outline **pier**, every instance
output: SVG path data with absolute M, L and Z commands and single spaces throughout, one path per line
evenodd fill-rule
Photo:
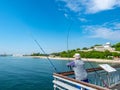
M 84 89 L 89 90 L 120 90 L 120 70 L 119 68 L 120 66 L 115 66 L 113 67 L 117 69 L 117 71 L 110 73 L 105 72 L 102 68 L 98 67 L 100 68 L 95 68 L 87 69 L 88 75 L 89 83 L 87 83 L 82 81 L 78 81 L 74 79 L 74 72 L 72 71 L 59 73 L 55 73 L 53 74 L 54 80 L 53 79 L 54 86 L 54 90 L 86 90 Z M 98 72 L 100 76 L 99 78 L 94 71 L 94 70 Z

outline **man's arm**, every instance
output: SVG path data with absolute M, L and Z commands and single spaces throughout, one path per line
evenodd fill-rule
M 68 68 L 69 66 L 74 67 L 75 67 L 75 62 L 73 61 L 68 63 L 67 64 Z

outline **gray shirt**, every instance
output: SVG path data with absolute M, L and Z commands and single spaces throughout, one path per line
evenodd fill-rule
M 84 67 L 84 62 L 81 60 L 74 60 L 75 64 L 75 66 L 73 68 L 75 75 L 76 80 L 83 80 L 87 79 L 87 73 L 85 68 Z

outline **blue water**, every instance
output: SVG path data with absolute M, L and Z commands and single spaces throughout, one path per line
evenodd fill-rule
M 44 59 L 39 59 L 27 58 L 23 58 L 7 57 L 0 57 L 0 90 L 53 90 L 53 86 L 52 81 L 53 80 L 52 76 L 53 72 L 55 72 L 53 68 L 50 64 L 48 60 Z M 62 71 L 62 70 L 66 71 L 67 69 L 67 67 L 65 67 L 66 62 L 68 62 L 69 61 L 52 60 L 52 61 L 55 65 L 58 71 Z
M 23 58 L 7 57 L 0 57 L 0 90 L 53 90 L 53 85 L 52 81 L 53 79 L 52 75 L 54 71 L 55 72 L 53 68 L 50 64 L 48 60 L 46 59 L 39 59 L 29 58 L 21 57 Z M 69 61 L 59 60 L 52 60 L 52 62 L 55 66 L 56 67 L 58 72 L 64 71 L 68 71 L 69 70 L 66 66 L 66 63 Z M 88 63 L 87 65 L 86 63 L 86 67 L 89 67 Z

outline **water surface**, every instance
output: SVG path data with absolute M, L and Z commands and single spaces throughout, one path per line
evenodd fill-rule
M 41 59 L 29 58 L 23 57 L 19 58 L 17 57 L 0 57 L 0 90 L 53 90 L 53 85 L 52 81 L 53 79 L 52 75 L 54 71 L 53 67 L 52 67 L 47 59 Z M 69 61 L 61 60 L 52 60 L 52 62 L 55 66 L 56 67 L 58 72 L 64 71 L 68 71 L 69 70 L 67 66 L 66 68 L 66 63 Z M 86 63 L 86 68 L 88 68 L 90 67 L 89 63 Z M 94 64 L 94 66 L 97 66 L 97 64 Z

